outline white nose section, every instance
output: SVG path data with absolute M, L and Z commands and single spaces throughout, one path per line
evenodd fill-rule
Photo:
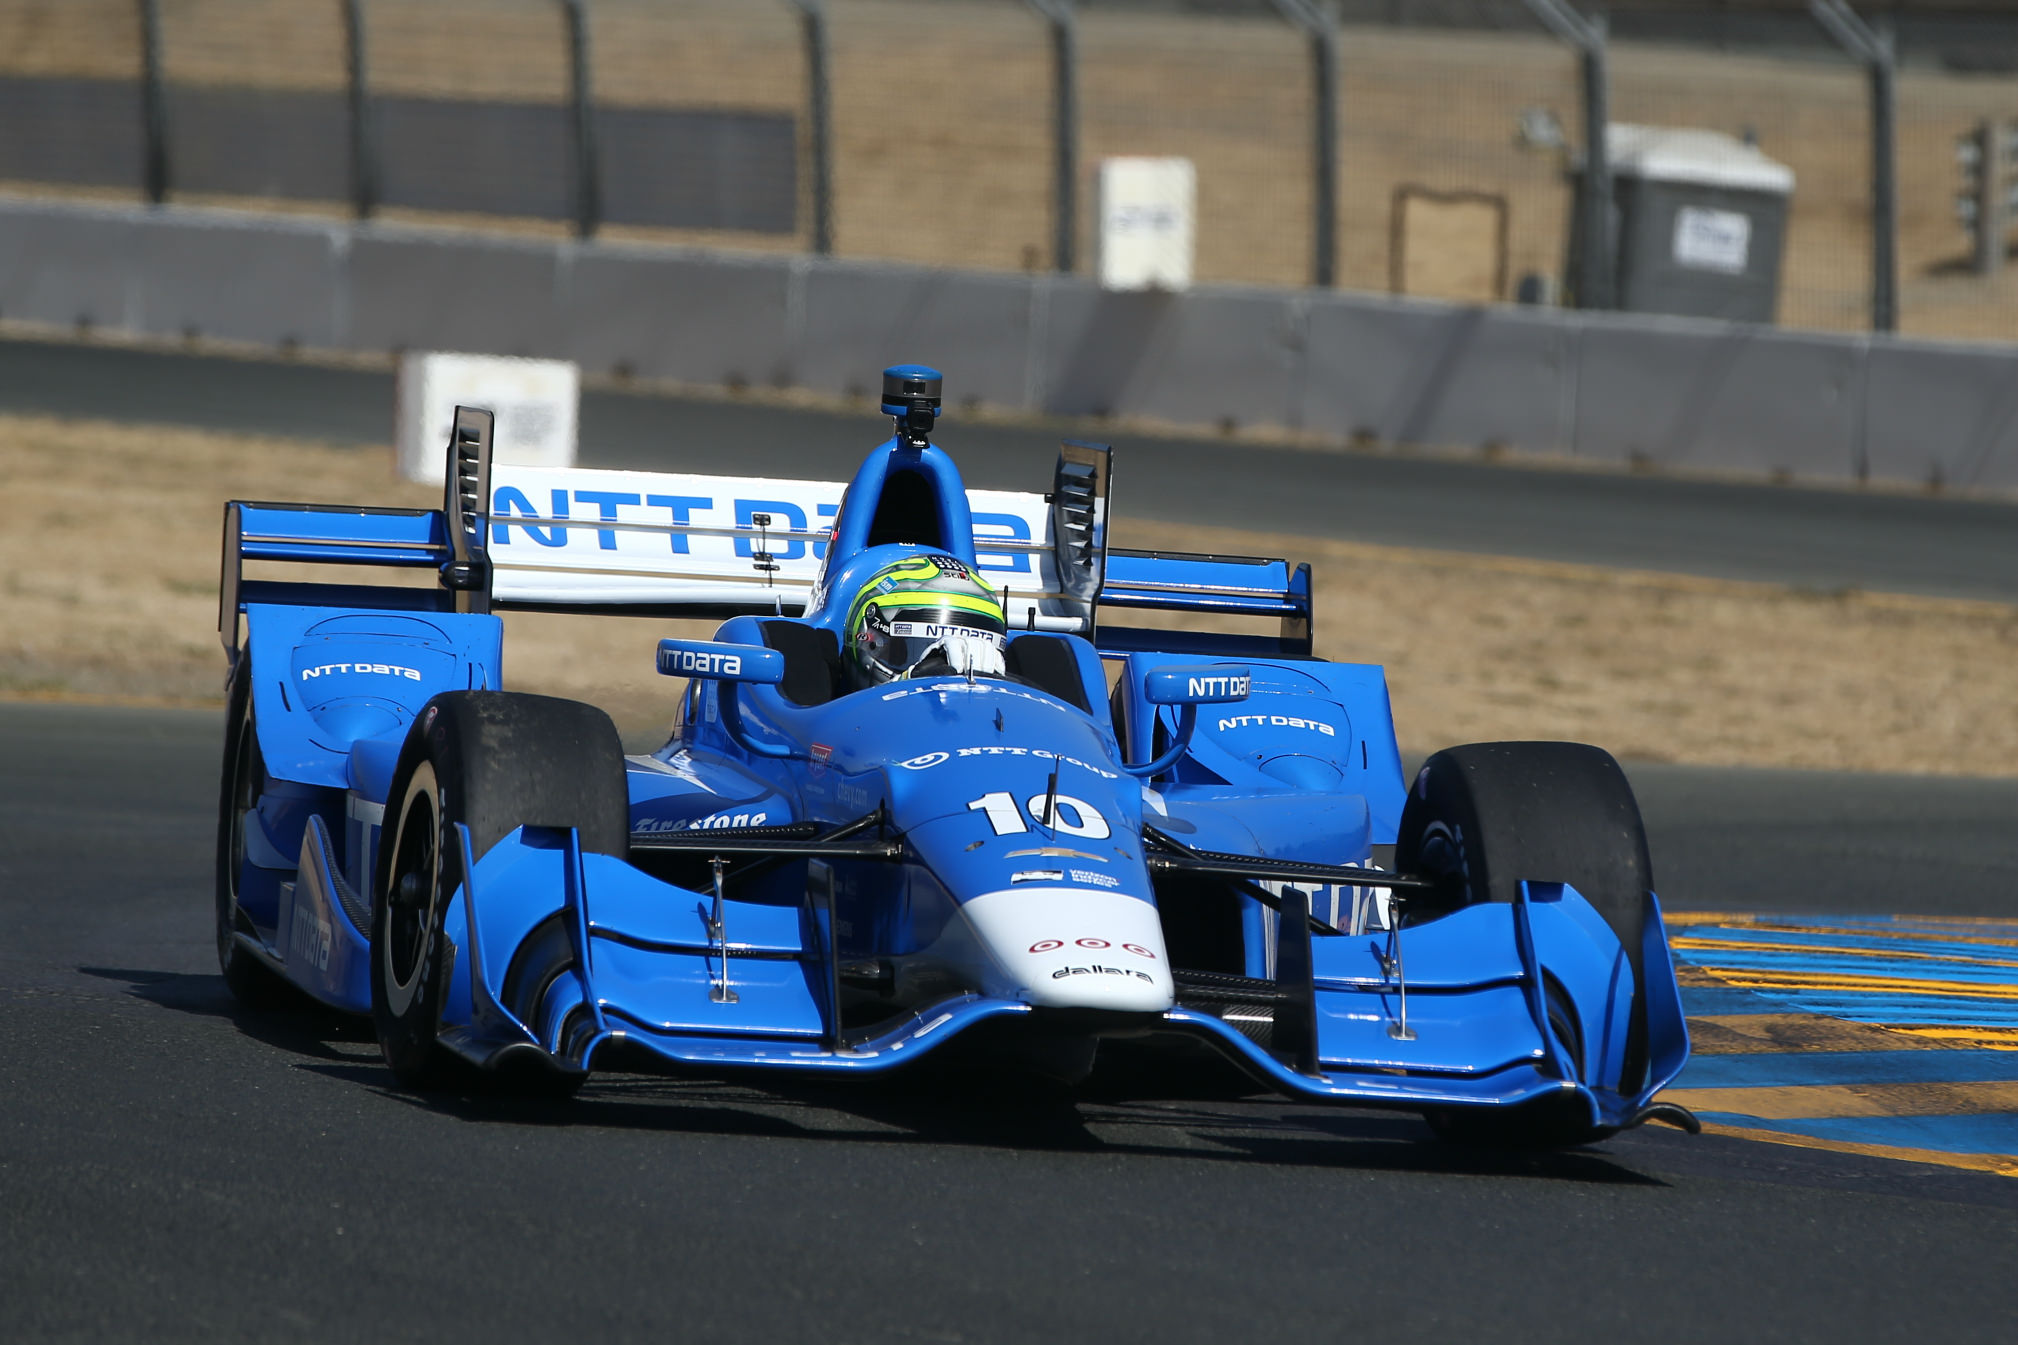
M 1137 1012 L 1162 1012 L 1172 1007 L 1173 989 L 1157 911 L 1146 901 L 1112 892 L 1054 887 L 1004 889 L 968 900 L 961 909 L 981 940 L 1016 985 L 1025 1001 L 1040 1007 L 1108 1009 Z

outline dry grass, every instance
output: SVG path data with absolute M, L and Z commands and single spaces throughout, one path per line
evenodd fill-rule
M 1698 763 L 1994 775 L 2018 774 L 2018 698 L 2012 695 L 2011 669 L 2018 664 L 2018 607 L 1854 592 L 1820 593 L 1779 586 L 1196 528 L 1176 539 L 1189 548 L 1290 555 L 1313 562 L 1319 599 L 1318 654 L 1385 664 L 1403 742 L 1421 748 L 1497 738 L 1567 738 L 1594 741 L 1627 758 Z M 1167 529 L 1134 522 L 1116 528 L 1123 544 L 1171 543 Z
M 1535 736 L 1589 739 L 1628 757 L 1710 763 L 2011 775 L 2018 760 L 2018 701 L 2009 692 L 2018 651 L 2018 609 L 1995 605 L 1789 589 L 1126 521 L 1117 526 L 1118 542 L 1228 551 L 1284 551 L 1316 563 L 1322 655 L 1386 663 L 1405 744 L 1421 751 L 1464 740 Z M 13 523 L 0 536 L 0 696 L 213 703 L 219 698 L 222 658 L 215 636 L 219 520 L 225 498 L 430 505 L 436 494 L 393 478 L 390 449 L 341 450 L 274 439 L 0 416 L 0 473 L 13 484 Z M 667 723 L 674 687 L 651 670 L 656 639 L 699 624 L 517 613 L 506 616 L 506 683 L 603 704 L 635 742 Z
M 224 661 L 217 635 L 217 590 L 222 505 L 227 498 L 422 506 L 439 505 L 439 491 L 396 479 L 389 448 L 352 451 L 259 437 L 0 416 L 0 473 L 16 484 L 17 525 L 0 533 L 0 695 L 131 699 L 172 703 L 219 702 Z M 665 623 L 513 613 L 506 617 L 506 672 L 512 686 L 605 702 L 634 730 L 654 721 L 670 687 L 652 671 L 653 650 Z M 247 568 L 251 577 L 328 578 L 330 570 L 271 565 Z M 377 582 L 431 582 L 430 577 L 375 570 L 369 577 Z

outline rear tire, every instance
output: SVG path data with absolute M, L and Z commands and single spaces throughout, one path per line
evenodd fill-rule
M 1396 869 L 1437 879 L 1434 894 L 1409 900 L 1408 923 L 1421 923 L 1478 902 L 1513 902 L 1522 880 L 1570 883 L 1602 917 L 1621 943 L 1637 983 L 1641 984 L 1646 892 L 1653 888 L 1650 857 L 1636 800 L 1622 770 L 1609 754 L 1591 745 L 1554 742 L 1507 742 L 1458 746 L 1430 756 L 1410 789 L 1397 836 Z M 1582 1143 L 1600 1137 L 1572 1114 L 1550 1104 L 1500 1118 L 1487 1113 L 1451 1112 L 1431 1123 L 1446 1137 L 1473 1139 L 1492 1131 L 1501 1142 L 1532 1146 Z M 1627 1093 L 1637 1087 L 1645 1072 L 1645 1030 L 1636 1001 L 1620 1086 Z M 1551 994 L 1551 1019 L 1566 1016 L 1554 1029 L 1573 1060 L 1582 1058 L 1569 1037 L 1579 1031 L 1564 997 Z
M 242 652 L 229 679 L 221 776 L 214 905 L 215 933 L 220 969 L 227 987 L 240 1002 L 252 1007 L 270 1006 L 284 998 L 284 981 L 236 939 L 242 925 L 237 894 L 245 860 L 244 816 L 256 806 L 266 785 L 265 769 L 253 718 L 249 652 Z
M 505 692 L 448 692 L 433 698 L 414 721 L 395 769 L 374 892 L 371 944 L 372 1005 L 382 1054 L 401 1085 L 422 1090 L 448 1083 L 454 1064 L 437 1042 L 449 963 L 443 924 L 449 898 L 463 882 L 455 823 L 469 827 L 472 854 L 478 858 L 518 826 L 575 827 L 584 850 L 628 857 L 629 805 L 621 745 L 611 719 L 595 707 L 553 698 Z

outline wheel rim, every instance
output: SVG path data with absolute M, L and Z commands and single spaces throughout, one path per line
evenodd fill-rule
M 388 1004 L 394 1014 L 403 1016 L 416 998 L 430 951 L 429 941 L 438 871 L 438 834 L 432 772 L 423 766 L 410 786 L 400 817 L 396 842 L 384 894 L 384 973 Z M 408 877 L 418 877 L 426 896 L 419 905 L 400 904 L 394 898 Z
M 1438 818 L 1425 827 L 1419 841 L 1414 866 L 1418 873 L 1434 880 L 1437 885 L 1433 891 L 1417 898 L 1415 904 L 1405 908 L 1410 913 L 1408 923 L 1419 923 L 1449 914 L 1468 904 L 1471 899 L 1469 864 L 1465 849 L 1463 827 Z

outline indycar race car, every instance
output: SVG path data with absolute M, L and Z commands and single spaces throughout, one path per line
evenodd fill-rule
M 215 904 L 219 960 L 233 992 L 253 997 L 283 978 L 323 1003 L 371 1018 L 399 1082 L 426 1088 L 469 1066 L 564 1092 L 598 1067 L 868 1074 L 943 1055 L 1076 1081 L 1094 1068 L 1102 1042 L 1202 1043 L 1281 1094 L 1421 1112 L 1444 1134 L 1577 1144 L 1655 1118 L 1694 1128 L 1688 1113 L 1653 1100 L 1685 1064 L 1688 1040 L 1637 808 L 1622 771 L 1601 749 L 1569 743 L 1492 743 L 1442 750 L 1405 781 L 1381 668 L 1313 658 L 1310 569 L 1280 560 L 1120 549 L 1107 545 L 1110 450 L 1066 441 L 1047 494 L 971 491 L 933 434 L 942 378 L 922 365 L 888 370 L 882 407 L 896 427 L 846 484 L 492 465 L 490 412 L 455 412 L 441 511 L 230 502 L 225 511 L 220 631 L 230 665 Z M 685 681 L 669 742 L 627 758 L 609 716 L 585 704 L 502 690 L 500 608 L 726 617 L 711 640 L 660 640 L 657 671 Z M 247 575 L 247 561 L 432 569 L 430 587 L 293 582 Z M 1206 614 L 1241 631 L 1158 629 L 1157 614 Z

